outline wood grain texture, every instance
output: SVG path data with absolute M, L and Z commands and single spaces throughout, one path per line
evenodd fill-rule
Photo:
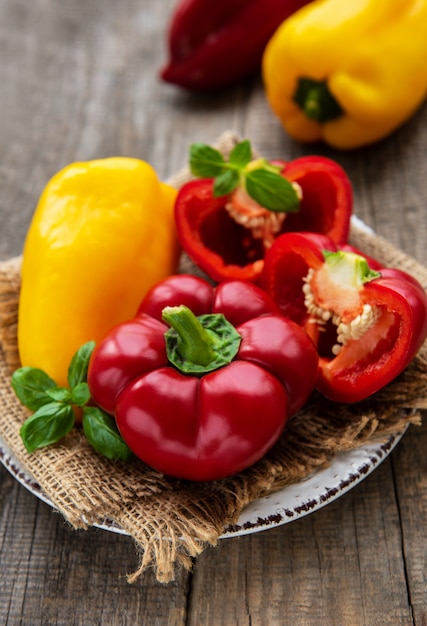
M 127 584 L 125 574 L 135 569 L 138 560 L 131 540 L 95 529 L 75 532 L 66 526 L 61 517 L 26 491 L 1 466 L 0 471 L 0 622 L 11 625 L 57 625 L 252 626 L 396 626 L 427 625 L 427 425 L 411 428 L 392 455 L 360 485 L 327 507 L 296 522 L 254 535 L 225 540 L 201 555 L 190 574 L 179 572 L 177 580 L 164 587 L 148 572 L 134 585 Z M 51 175 L 70 162 L 120 154 L 139 157 L 151 162 L 163 179 L 185 166 L 188 148 L 193 141 L 212 142 L 227 128 L 251 139 L 259 151 L 267 156 L 291 159 L 313 151 L 335 159 L 346 169 L 354 185 L 355 212 L 382 235 L 421 261 L 427 264 L 427 167 L 425 157 L 427 138 L 427 105 L 390 138 L 364 149 L 340 153 L 322 145 L 304 146 L 287 138 L 267 106 L 259 76 L 222 94 L 195 97 L 159 82 L 156 74 L 166 57 L 165 31 L 174 0 L 75 0 L 71 2 L 0 0 L 0 259 L 19 254 L 38 196 Z
M 327 624 L 339 626 L 343 624 L 411 624 L 411 617 L 408 603 L 398 514 L 394 491 L 382 494 L 383 484 L 390 482 L 392 474 L 390 463 L 386 462 L 363 485 L 327 507 L 295 523 L 260 534 L 223 542 L 216 553 L 209 551 L 200 556 L 193 579 L 192 590 L 207 600 L 205 604 L 198 604 L 191 616 L 190 624 L 220 623 L 225 624 L 289 624 L 306 625 Z M 221 565 L 223 583 L 219 588 L 209 582 L 210 573 L 218 569 L 218 556 L 222 556 Z M 230 593 L 235 599 L 228 604 L 220 600 Z M 234 573 L 227 578 L 227 572 Z

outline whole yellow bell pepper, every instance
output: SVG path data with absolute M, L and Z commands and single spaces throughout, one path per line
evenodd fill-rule
M 97 341 L 115 324 L 134 316 L 140 301 L 150 287 L 176 270 L 179 254 L 173 215 L 176 190 L 159 180 L 153 168 L 143 160 L 115 157 L 68 165 L 52 178 L 41 195 L 26 238 L 22 262 L 22 278 L 18 322 L 18 346 L 22 365 L 40 368 L 53 378 L 58 385 L 66 385 L 68 365 L 75 351 L 84 343 L 91 340 Z
M 267 99 L 286 130 L 293 138 L 307 143 L 322 139 L 331 146 L 341 149 L 349 149 L 372 143 L 385 137 L 408 119 L 422 103 L 427 94 L 427 0 L 318 0 L 308 5 L 283 22 L 268 43 L 263 58 L 263 77 Z

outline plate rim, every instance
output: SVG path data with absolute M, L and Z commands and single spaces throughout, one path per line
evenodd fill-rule
M 226 526 L 218 539 L 224 539 L 252 534 L 281 526 L 302 518 L 320 509 L 336 500 L 355 487 L 373 472 L 391 453 L 397 446 L 409 427 L 408 423 L 402 431 L 364 444 L 350 450 L 336 454 L 331 460 L 327 467 L 317 470 L 302 480 L 284 487 L 255 500 L 243 509 L 235 523 Z M 13 477 L 19 483 L 33 495 L 56 511 L 56 507 L 45 493 L 36 480 L 17 458 L 7 445 L 0 434 L 0 462 Z M 310 486 L 312 482 L 330 476 L 332 483 L 323 485 L 323 490 L 295 502 L 293 507 L 284 505 L 283 497 L 299 488 Z M 100 522 L 88 523 L 83 514 L 81 518 L 85 525 L 122 535 L 130 536 L 129 532 L 120 527 L 117 523 L 109 519 Z M 348 474 L 343 474 L 338 471 L 338 466 L 343 464 L 349 469 Z M 267 515 L 258 515 L 257 510 L 266 507 Z M 268 504 L 271 499 L 277 501 L 270 509 Z M 353 465 L 358 464 L 351 470 L 351 459 L 354 459 Z

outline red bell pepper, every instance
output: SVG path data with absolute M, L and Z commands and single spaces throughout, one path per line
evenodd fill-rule
M 203 0 L 182 0 L 177 6 L 171 20 L 168 35 L 169 61 L 161 73 L 163 80 L 193 91 L 210 91 L 227 87 L 255 72 L 260 66 L 264 48 L 276 29 L 284 20 L 301 7 L 308 4 L 308 0 L 217 0 L 210 2 Z
M 302 231 L 312 231 L 327 235 L 342 245 L 348 238 L 353 201 L 351 184 L 344 170 L 335 161 L 319 156 L 299 157 L 291 162 L 273 161 L 272 165 L 281 167 L 282 176 L 290 182 L 298 185 L 302 196 L 298 211 L 285 213 L 272 212 L 258 205 L 239 188 L 230 194 L 220 197 L 214 197 L 212 179 L 191 180 L 180 189 L 175 205 L 175 220 L 181 245 L 192 261 L 214 280 L 236 279 L 257 282 L 261 274 L 266 251 L 276 237 L 285 232 Z M 265 226 L 270 218 L 274 220 L 273 227 L 265 238 Z M 282 221 L 277 223 L 277 215 Z
M 349 403 L 363 400 L 387 384 L 406 368 L 420 348 L 427 335 L 427 299 L 424 289 L 417 280 L 399 269 L 385 268 L 373 259 L 369 260 L 349 245 L 339 247 L 327 237 L 305 233 L 283 234 L 277 239 L 266 255 L 261 284 L 277 303 L 282 313 L 303 327 L 314 341 L 319 353 L 319 375 L 316 385 L 319 391 L 331 400 Z
M 168 475 L 191 480 L 213 480 L 241 471 L 260 459 L 280 436 L 289 416 L 300 409 L 312 392 L 317 373 L 317 353 L 311 340 L 301 328 L 278 313 L 276 305 L 266 293 L 252 284 L 236 281 L 225 282 L 215 288 L 200 278 L 189 275 L 171 276 L 151 290 L 144 299 L 135 318 L 112 329 L 94 351 L 89 365 L 88 382 L 93 400 L 106 411 L 114 414 L 120 433 L 131 450 L 148 465 Z

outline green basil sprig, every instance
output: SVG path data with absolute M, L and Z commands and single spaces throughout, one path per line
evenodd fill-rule
M 112 460 L 128 460 L 132 453 L 118 432 L 114 418 L 97 407 L 87 405 L 91 399 L 87 378 L 88 366 L 95 344 L 91 341 L 81 346 L 74 355 L 69 366 L 67 378 L 68 388 L 59 386 L 43 370 L 33 367 L 21 367 L 14 372 L 11 380 L 12 388 L 22 404 L 34 412 L 24 423 L 19 431 L 27 451 L 31 453 L 38 449 L 58 442 L 71 431 L 75 423 L 74 407 L 80 407 L 83 412 L 83 430 L 89 442 L 95 450 Z
M 219 151 L 209 145 L 201 143 L 193 143 L 190 147 L 190 170 L 197 177 L 214 179 L 213 194 L 217 197 L 229 194 L 241 185 L 245 188 L 248 195 L 266 209 L 277 212 L 297 212 L 300 207 L 300 200 L 294 185 L 280 174 L 281 168 L 270 163 L 264 159 L 252 160 L 252 150 L 249 140 L 242 140 L 232 149 L 227 162 Z
M 133 455 L 124 441 L 119 432 L 114 418 L 97 407 L 89 407 L 84 407 L 83 424 L 83 429 L 87 439 L 94 449 L 111 460 L 127 460 Z

